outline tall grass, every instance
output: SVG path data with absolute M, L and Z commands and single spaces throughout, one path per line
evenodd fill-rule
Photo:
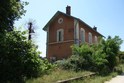
M 71 70 L 64 70 L 57 68 L 49 74 L 47 75 L 45 75 L 35 79 L 31 79 L 26 82 L 27 83 L 55 83 L 60 80 L 64 80 L 70 78 L 72 78 L 78 76 L 82 76 L 90 73 L 92 72 L 84 71 L 75 72 Z M 109 80 L 114 77 L 118 75 L 118 73 L 117 72 L 113 72 L 107 75 L 102 76 L 104 75 L 98 75 L 91 77 L 85 78 L 81 80 L 76 80 L 69 83 L 104 83 L 104 82 Z M 124 64 L 120 64 L 122 67 L 123 72 L 124 70 Z
M 95 77 L 88 78 L 81 80 L 70 82 L 73 83 L 104 83 L 106 81 L 111 79 L 111 78 L 116 76 L 118 74 L 114 72 L 106 76 L 102 76 L 98 75 L 94 76 Z
M 107 75 L 101 76 L 103 75 L 97 75 L 93 77 L 84 79 L 82 80 L 74 81 L 70 83 L 104 83 L 106 81 L 110 80 L 114 77 L 118 75 L 120 73 L 114 72 L 111 73 Z M 117 66 L 120 67 L 121 67 L 123 73 L 124 71 L 124 64 L 121 64 Z
M 64 80 L 70 78 L 78 76 L 82 76 L 90 73 L 92 72 L 87 71 L 83 71 L 75 72 L 71 70 L 63 70 L 58 68 L 56 69 L 49 74 L 50 75 L 45 75 L 40 77 L 36 79 L 31 79 L 26 82 L 27 83 L 55 83 L 60 80 Z

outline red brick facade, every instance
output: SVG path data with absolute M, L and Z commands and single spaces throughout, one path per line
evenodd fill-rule
M 53 17 L 46 25 L 43 29 L 43 30 L 47 31 L 47 48 L 46 52 L 48 60 L 52 59 L 56 59 L 56 60 L 60 59 L 64 59 L 70 57 L 72 55 L 72 51 L 70 46 L 74 44 L 77 44 L 76 40 L 77 41 L 81 43 L 81 36 L 80 31 L 82 27 L 84 31 L 85 29 L 85 35 L 84 39 L 85 37 L 85 42 L 89 42 L 89 31 L 92 35 L 92 43 L 95 43 L 95 36 L 97 37 L 102 36 L 102 35 L 88 25 L 79 19 L 71 16 L 67 14 L 63 13 L 59 11 L 53 16 Z M 61 29 L 63 30 L 63 40 L 59 42 L 57 40 L 57 30 L 58 30 Z M 60 23 L 58 22 L 60 18 L 62 19 Z
M 69 17 L 64 16 L 64 15 L 61 14 L 57 16 L 55 20 L 54 18 L 54 21 L 50 24 L 49 29 L 49 36 L 48 47 L 48 51 L 47 49 L 48 53 L 47 58 L 50 59 L 50 57 L 56 57 L 56 59 L 61 59 L 69 57 L 72 53 L 70 46 L 74 44 L 74 30 L 73 25 L 74 27 L 73 19 Z M 57 42 L 57 30 L 60 30 L 58 29 L 63 29 L 64 31 L 64 38 L 63 42 Z M 63 22 L 60 24 L 59 25 L 58 20 L 59 18 L 63 18 Z

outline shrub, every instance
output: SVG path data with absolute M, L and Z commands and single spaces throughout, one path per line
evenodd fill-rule
M 64 59 L 65 60 L 60 60 L 56 62 L 58 66 L 64 69 L 68 69 L 75 70 L 75 71 L 80 70 L 81 67 L 80 64 L 81 61 L 80 60 L 79 61 L 80 57 L 76 55 L 72 55 L 71 57 L 66 60 Z
M 123 71 L 122 67 L 123 69 L 122 65 L 119 65 L 114 67 L 114 72 L 118 72 L 118 74 L 121 74 Z
M 107 62 L 108 61 L 104 58 L 106 58 L 104 53 L 101 52 L 103 51 L 99 48 L 98 47 L 98 46 L 93 45 L 89 46 L 88 44 L 83 44 L 79 46 L 74 45 L 72 46 L 73 52 L 73 54 L 76 54 L 71 56 L 71 57 L 66 60 L 59 61 L 59 65 L 60 65 L 65 69 L 72 69 L 76 71 L 81 70 L 86 70 L 97 71 L 101 71 Z M 97 48 L 99 49 L 94 49 L 94 47 Z
M 100 38 L 100 42 L 97 44 L 93 44 L 91 45 L 87 44 L 75 45 L 72 46 L 73 55 L 69 58 L 67 60 L 63 60 L 59 62 L 59 66 L 60 64 L 63 68 L 68 69 L 72 69 L 76 71 L 84 69 L 82 70 L 89 70 L 99 72 L 101 74 L 106 74 L 112 71 L 113 71 L 114 67 L 119 64 L 119 58 L 118 54 L 120 46 L 120 45 L 122 42 L 122 40 L 117 36 L 113 37 L 115 38 L 108 37 L 108 39 L 107 40 L 101 39 Z M 118 71 L 120 71 L 119 68 L 114 68 Z M 121 55 L 120 57 L 122 57 Z
M 120 51 L 118 55 L 119 57 L 119 61 L 120 63 L 124 63 L 124 52 L 122 51 Z
M 72 50 L 74 55 L 79 57 L 79 62 L 78 63 L 80 64 L 80 68 L 86 69 L 90 69 L 88 68 L 91 67 L 92 63 L 92 55 L 93 49 L 87 44 L 81 44 L 80 46 L 74 45 L 72 46 Z
M 113 39 L 110 35 L 104 43 L 103 42 L 104 48 L 103 49 L 105 54 L 106 52 L 107 57 L 105 58 L 108 60 L 108 64 L 107 64 L 111 71 L 113 71 L 114 68 L 117 64 L 118 66 L 118 60 L 117 62 L 118 58 L 118 55 L 120 47 L 121 43 L 122 45 L 122 40 L 117 36 L 116 35 Z
M 38 52 L 36 47 L 31 41 L 27 41 L 25 35 L 24 37 L 25 33 L 25 32 L 16 31 L 12 31 L 10 32 L 0 33 L 0 72 L 1 70 L 0 75 L 0 83 L 7 83 L 5 82 L 14 83 L 21 83 L 25 81 L 25 79 L 27 79 L 40 76 L 41 75 L 45 72 L 51 68 L 51 64 L 49 64 L 46 60 L 42 60 L 39 56 L 40 52 Z

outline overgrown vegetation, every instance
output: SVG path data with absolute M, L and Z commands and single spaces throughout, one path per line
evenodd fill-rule
M 121 73 L 116 72 L 112 72 L 106 75 L 98 75 L 88 78 L 83 79 L 81 80 L 77 80 L 70 83 L 105 83 L 105 81 L 107 81 L 111 80 L 111 79 Z M 121 65 L 115 66 L 122 69 L 120 70 L 123 70 L 124 73 L 124 64 L 119 64 Z
M 13 25 L 15 20 L 17 20 L 21 18 L 21 16 L 25 14 L 26 10 L 24 10 L 24 6 L 28 4 L 27 2 L 23 2 L 22 0 L 0 0 L 0 32 L 5 31 L 3 30 L 12 31 L 14 27 Z
M 113 72 L 105 76 L 99 75 L 98 75 L 91 77 L 80 80 L 77 80 L 70 83 L 105 83 L 105 81 L 107 81 L 116 76 L 117 74 L 117 72 Z
M 36 79 L 31 79 L 26 82 L 27 83 L 56 83 L 58 81 L 67 79 L 72 78 L 78 76 L 82 76 L 90 73 L 92 72 L 86 71 L 81 71 L 77 72 L 70 70 L 65 70 L 58 68 L 57 68 L 52 71 L 51 72 L 49 75 L 45 75 L 40 77 Z
M 101 74 L 107 74 L 112 71 L 116 70 L 115 65 L 116 67 L 119 63 L 119 52 L 120 46 L 122 42 L 122 40 L 117 36 L 116 36 L 113 38 L 112 38 L 109 36 L 106 40 L 102 39 L 99 40 L 101 41 L 97 44 L 91 44 L 93 45 L 85 44 L 81 44 L 80 46 L 74 45 L 72 46 L 73 54 L 70 58 L 66 60 L 62 60 L 57 62 L 58 65 L 65 69 L 72 69 L 76 71 L 83 70 L 88 70 L 97 72 Z
M 39 55 L 40 55 L 40 52 L 37 51 L 37 47 L 31 42 L 33 41 L 28 41 L 25 35 L 26 32 L 15 31 L 13 25 L 15 20 L 17 20 L 22 17 L 21 16 L 25 14 L 24 6 L 28 4 L 27 2 L 23 2 L 20 0 L 0 0 L 0 83 L 23 83 L 28 79 L 40 76 L 44 74 L 48 73 L 48 71 L 54 66 L 51 64 L 46 60 L 41 59 Z
M 0 72 L 1 70 L 0 75 L 0 82 L 3 83 L 3 82 L 5 83 L 9 81 L 10 82 L 15 83 L 19 82 L 21 83 L 25 81 L 25 79 L 28 79 L 33 77 L 37 77 L 45 73 L 47 73 L 47 69 L 48 71 L 52 66 L 53 65 L 47 62 L 49 61 L 45 60 L 42 60 L 39 55 L 41 53 L 39 52 L 38 52 L 36 47 L 31 41 L 27 41 L 26 37 L 24 36 L 25 34 L 25 32 L 16 31 L 12 31 L 10 32 L 5 32 L 4 34 L 0 33 Z
M 120 51 L 119 54 L 119 59 L 120 63 L 123 63 L 124 65 L 124 51 Z
M 66 60 L 57 61 L 56 64 L 61 68 L 56 69 L 50 73 L 50 70 L 54 69 L 54 65 L 50 63 L 45 59 L 43 59 L 39 56 L 40 52 L 37 51 L 37 47 L 31 42 L 33 41 L 27 41 L 26 37 L 25 36 L 25 30 L 24 32 L 16 31 L 13 30 L 14 26 L 13 25 L 15 20 L 17 20 L 22 17 L 21 16 L 25 14 L 26 10 L 24 10 L 24 6 L 28 4 L 27 2 L 23 2 L 20 0 L 0 0 L 0 31 L 0 79 L 0 83 L 26 83 L 24 82 L 28 79 L 32 79 L 32 80 L 27 81 L 27 83 L 49 83 L 64 79 L 81 75 L 85 75 L 87 72 L 82 71 L 84 70 L 88 70 L 100 73 L 100 75 L 107 74 L 113 71 L 120 73 L 122 72 L 122 66 L 118 66 L 119 63 L 124 63 L 124 52 L 119 52 L 120 45 L 123 41 L 117 36 L 116 35 L 113 39 L 109 36 L 106 40 L 102 39 L 100 41 L 98 44 L 94 44 L 90 45 L 86 44 L 82 44 L 79 46 L 76 45 L 72 46 L 73 54 L 71 57 Z M 39 77 L 40 75 L 41 77 L 37 79 L 38 81 L 33 80 L 33 77 L 34 78 Z M 67 70 L 62 70 L 62 69 L 66 69 Z M 45 75 L 48 74 L 50 75 Z

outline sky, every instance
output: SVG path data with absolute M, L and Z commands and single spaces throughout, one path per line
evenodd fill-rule
M 124 5 L 124 0 L 23 0 L 21 1 L 25 1 L 29 2 L 29 5 L 25 6 L 25 10 L 27 10 L 26 14 L 19 20 L 15 22 L 15 26 L 18 27 L 25 27 L 27 22 L 31 19 L 35 20 L 34 26 L 35 30 L 35 35 L 33 35 L 33 40 L 38 46 L 39 47 L 38 50 L 42 52 L 41 56 L 44 57 L 46 56 L 46 32 L 42 30 L 42 29 L 52 17 L 58 10 L 65 13 L 66 10 L 65 9 L 67 5 L 71 6 L 71 15 L 75 17 L 79 18 L 86 23 L 92 27 L 95 26 L 97 27 L 97 31 L 99 32 L 106 37 L 110 36 L 109 35 L 113 37 L 117 35 L 118 36 L 123 40 L 124 40 Z M 124 51 L 124 42 L 121 46 L 121 51 Z

